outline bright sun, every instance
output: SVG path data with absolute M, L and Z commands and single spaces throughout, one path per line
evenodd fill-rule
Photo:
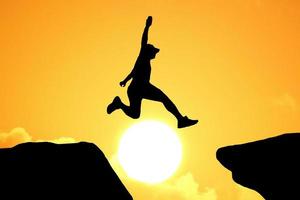
M 162 182 L 171 176 L 175 172 L 179 165 L 182 157 L 182 150 L 181 143 L 175 132 L 170 127 L 163 123 L 156 121 L 144 121 L 134 125 L 127 130 L 120 141 L 118 153 L 118 158 L 121 165 L 129 177 L 144 182 L 152 184 Z

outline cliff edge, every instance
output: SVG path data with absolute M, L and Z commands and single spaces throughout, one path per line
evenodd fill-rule
M 267 139 L 243 144 L 224 147 L 218 149 L 216 154 L 217 158 L 221 164 L 232 172 L 232 176 L 234 181 L 244 186 L 257 191 L 267 200 L 288 199 L 300 199 L 300 140 L 300 133 L 290 133 Z
M 0 188 L 1 198 L 6 197 L 10 199 L 15 199 L 15 197 L 21 197 L 24 199 L 48 199 L 49 197 L 55 199 L 79 199 L 97 199 L 132 200 L 131 196 L 114 171 L 103 153 L 97 146 L 91 143 L 82 142 L 71 144 L 56 144 L 43 142 L 41 143 L 24 143 L 11 148 L 0 149 Z

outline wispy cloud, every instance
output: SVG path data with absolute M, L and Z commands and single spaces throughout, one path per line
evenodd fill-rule
M 273 99 L 273 105 L 276 106 L 283 107 L 289 109 L 293 111 L 296 111 L 298 108 L 298 104 L 295 98 L 289 94 L 288 93 L 284 93 L 286 94 L 283 94 L 279 96 L 278 97 Z
M 76 141 L 74 138 L 68 137 L 60 137 L 55 139 L 49 140 L 38 140 L 35 142 L 50 142 L 58 144 L 73 143 L 77 142 Z
M 25 142 L 29 142 L 33 140 L 32 139 L 30 135 L 28 134 L 24 128 L 15 128 L 8 132 L 0 132 L 0 147 L 11 147 L 17 144 Z
M 237 196 L 238 194 L 238 199 L 241 200 L 264 200 L 264 198 L 257 192 L 253 190 L 243 187 L 244 186 L 237 185 L 238 187 Z
M 211 188 L 205 188 L 202 190 L 199 189 L 199 185 L 194 178 L 192 174 L 192 173 L 189 172 L 177 178 L 173 183 L 169 183 L 167 182 L 157 186 L 157 192 L 158 190 L 157 197 L 154 199 L 157 200 L 161 199 L 168 200 L 217 200 L 217 195 L 215 189 Z
M 180 176 L 171 182 L 167 181 L 159 184 L 153 185 L 151 191 L 153 190 L 153 192 L 148 192 L 147 200 L 217 200 L 217 194 L 215 189 L 207 187 L 200 191 L 199 185 L 195 179 L 192 173 L 189 172 L 181 176 Z M 125 173 L 119 163 L 116 154 L 109 159 L 110 163 L 118 175 L 123 181 L 127 178 Z
M 18 144 L 26 142 L 42 142 L 44 141 L 56 143 L 60 144 L 65 143 L 74 143 L 75 141 L 75 139 L 68 137 L 62 137 L 51 140 L 33 140 L 31 136 L 24 128 L 19 127 L 13 129 L 9 132 L 0 132 L 0 148 L 3 148 L 12 147 Z

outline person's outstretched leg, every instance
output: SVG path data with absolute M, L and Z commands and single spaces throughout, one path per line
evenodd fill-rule
M 125 105 L 118 96 L 114 98 L 113 102 L 107 107 L 107 113 L 110 114 L 115 111 L 115 110 L 120 109 L 128 116 L 135 119 L 139 118 L 141 110 L 141 101 L 142 99 L 139 94 L 134 91 L 136 90 L 128 89 L 128 95 L 130 103 L 130 106 Z
M 163 103 L 163 104 L 168 111 L 174 115 L 177 119 L 178 120 L 182 118 L 183 117 L 181 113 L 179 111 L 176 106 L 161 90 L 156 87 L 152 85 L 149 85 L 145 91 L 143 92 L 145 92 L 143 97 L 146 99 L 157 101 Z
M 150 84 L 149 85 L 145 91 L 143 97 L 146 99 L 162 102 L 166 109 L 176 117 L 178 121 L 178 128 L 181 128 L 194 125 L 195 124 L 199 121 L 197 120 L 192 120 L 185 116 L 182 116 L 182 115 L 179 111 L 174 103 L 169 99 L 167 95 L 164 94 L 161 90 L 154 86 Z

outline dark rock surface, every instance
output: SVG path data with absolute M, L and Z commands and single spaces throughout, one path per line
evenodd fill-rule
M 0 149 L 0 198 L 3 199 L 84 199 L 131 200 L 131 196 L 114 171 L 103 153 L 97 146 L 91 143 L 80 142 L 82 143 L 68 144 L 38 143 L 26 143 L 18 145 L 12 148 Z
M 290 133 L 271 138 L 244 144 L 229 146 L 218 149 L 217 154 L 217 158 L 221 163 L 221 164 L 232 172 L 232 176 L 234 181 L 244 186 L 257 191 L 267 200 L 280 200 L 300 199 L 300 133 Z

